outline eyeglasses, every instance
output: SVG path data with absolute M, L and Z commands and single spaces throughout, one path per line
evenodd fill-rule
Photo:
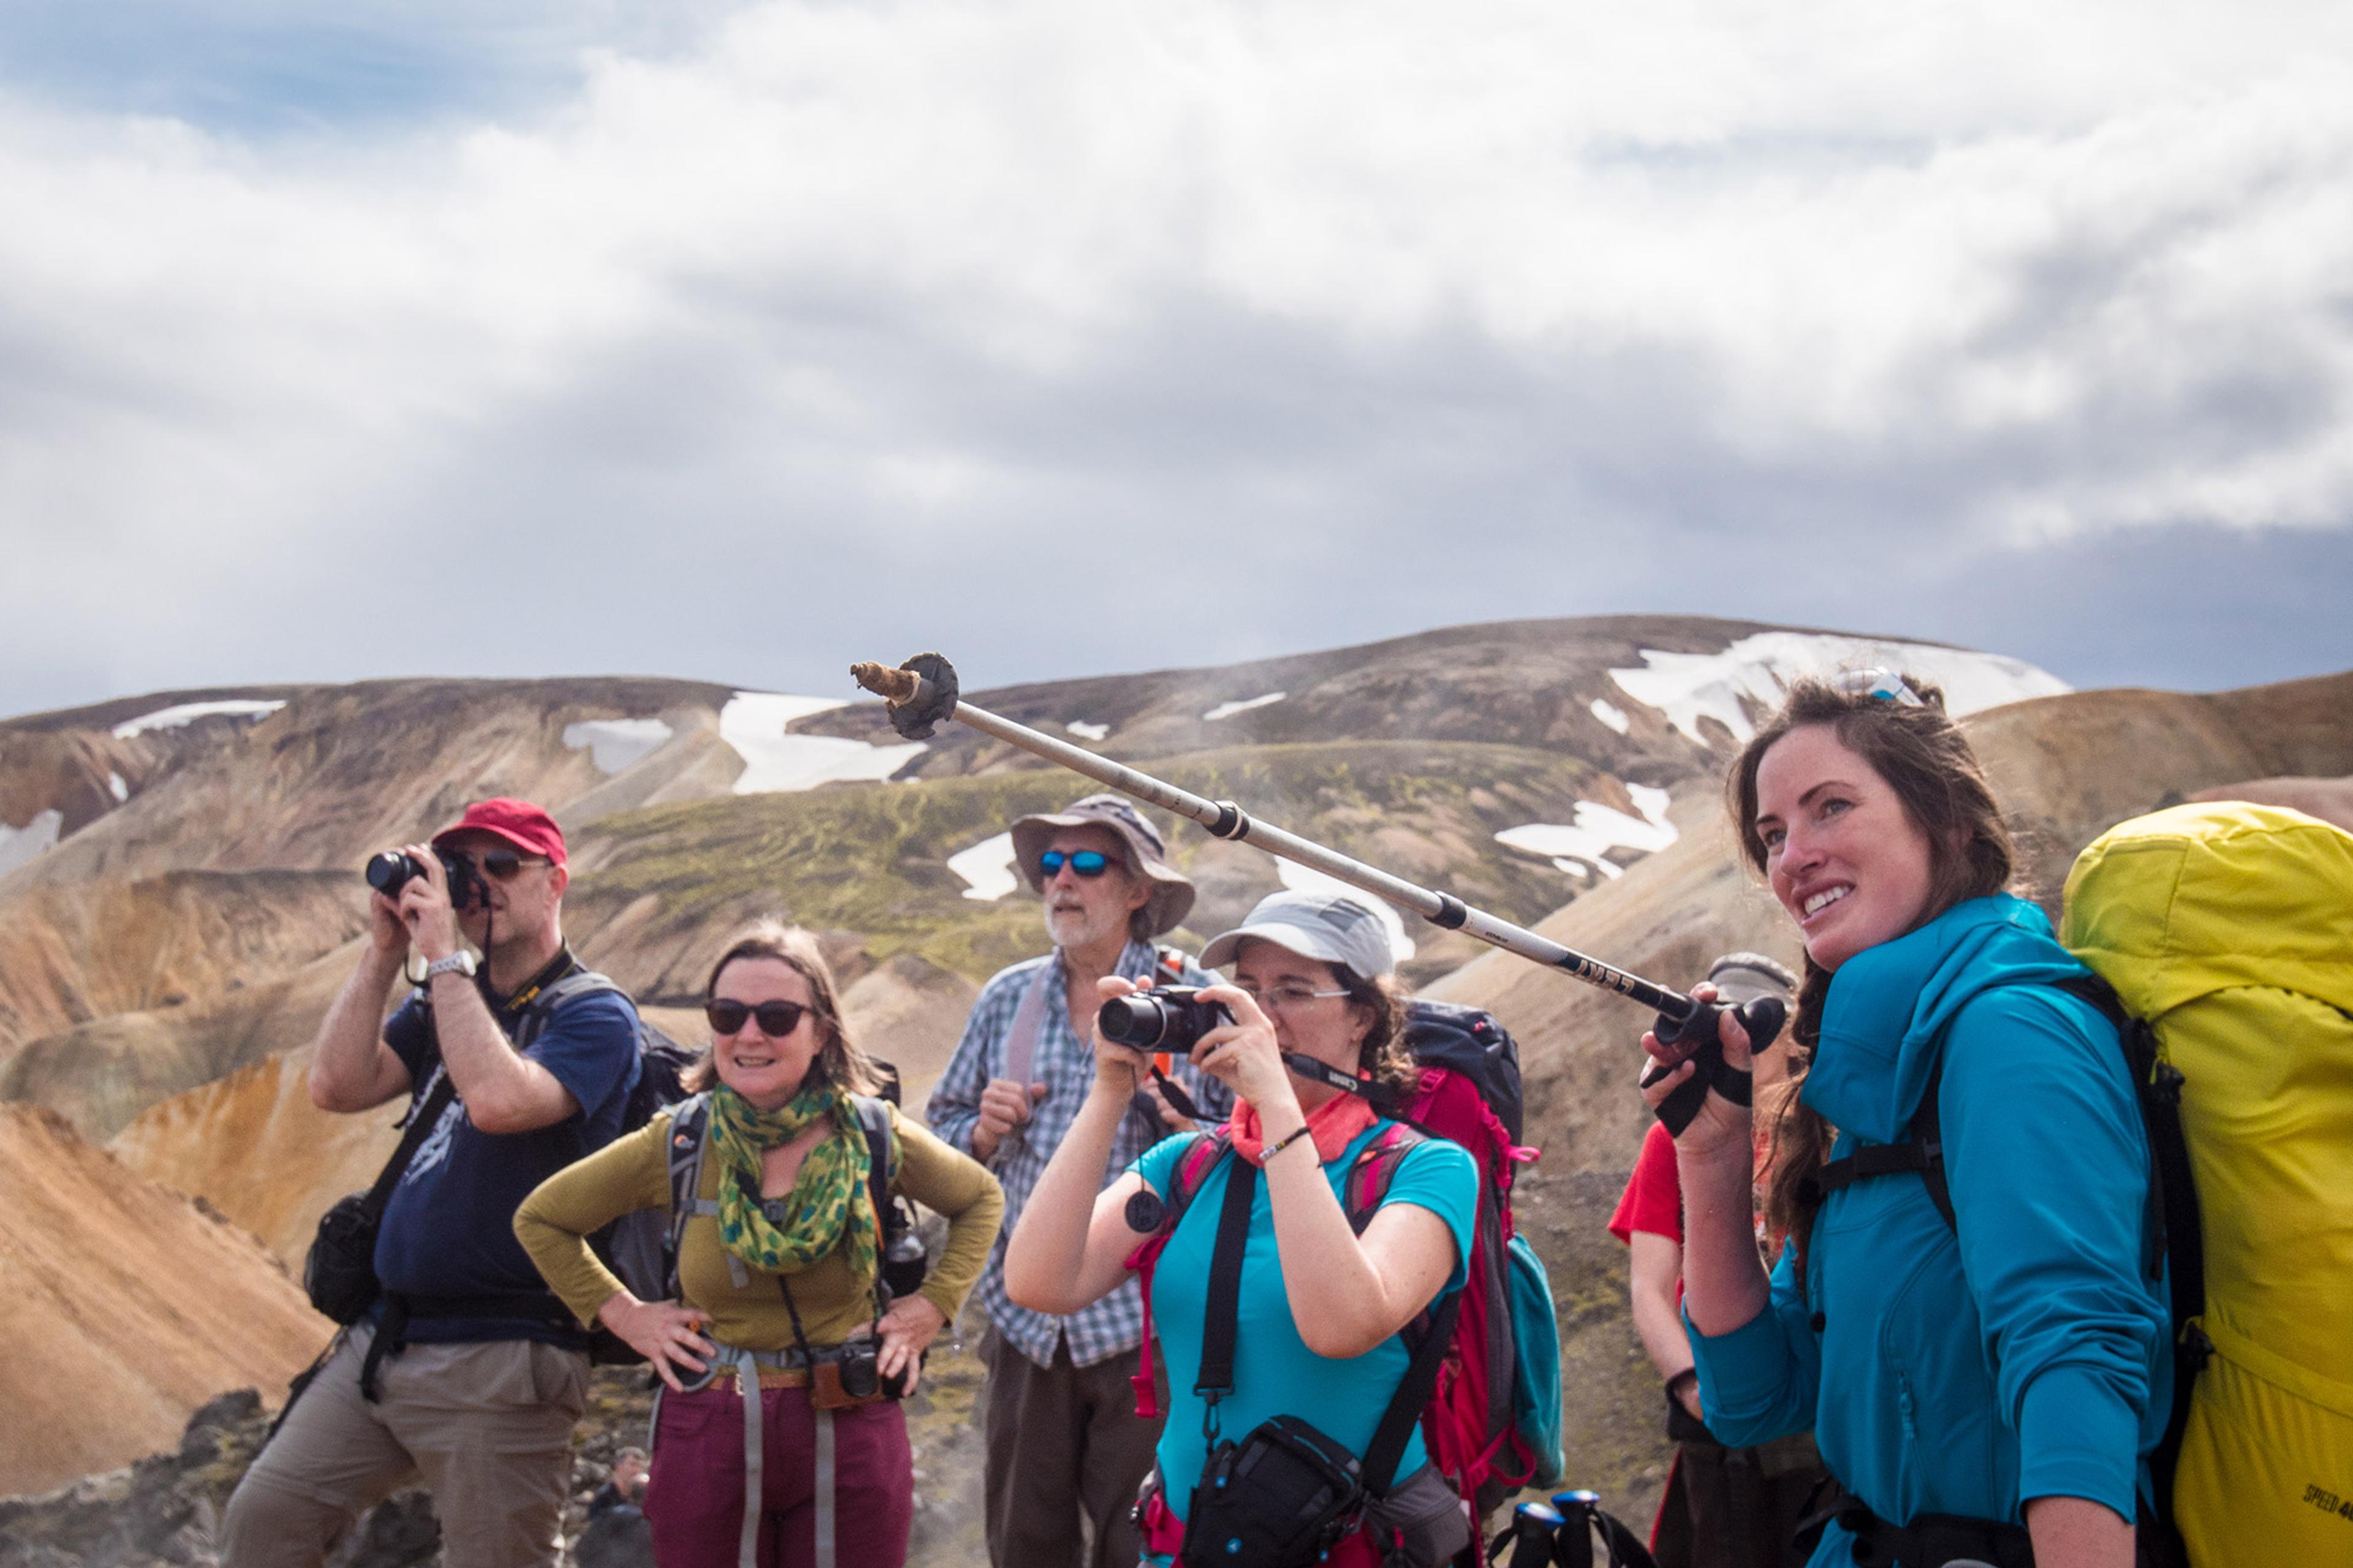
M 1882 668 L 1842 672 L 1833 677 L 1831 682 L 1832 689 L 1846 696 L 1867 696 L 1893 700 L 1904 706 L 1925 707 L 1925 702 L 1899 675 Z
M 1082 850 L 1067 854 L 1059 850 L 1047 850 L 1039 857 L 1039 863 L 1044 880 L 1052 880 L 1067 863 L 1075 875 L 1082 879 L 1092 879 L 1103 876 L 1110 864 L 1109 858 L 1100 851 Z
M 1248 982 L 1238 982 L 1236 986 L 1265 1010 L 1274 1011 L 1302 1008 L 1317 1000 L 1345 996 L 1349 994 L 1347 989 L 1315 990 L 1303 984 L 1283 984 L 1262 991 Z
M 449 859 L 460 865 L 478 869 L 491 878 L 502 882 L 512 880 L 524 866 L 553 864 L 543 857 L 525 857 L 511 849 L 494 849 L 477 856 L 461 853 L 450 855 Z
M 762 1034 L 779 1040 L 795 1033 L 805 1016 L 814 1010 L 807 1005 L 781 1000 L 768 1001 L 754 1005 L 730 999 L 714 999 L 705 1003 L 705 1016 L 713 1031 L 721 1035 L 734 1035 L 742 1030 L 748 1020 L 756 1019 Z

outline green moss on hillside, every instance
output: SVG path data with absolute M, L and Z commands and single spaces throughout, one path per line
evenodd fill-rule
M 987 903 L 968 900 L 946 858 L 1006 828 L 1017 816 L 1058 808 L 1086 791 L 1086 782 L 1063 771 L 1024 771 L 865 787 L 734 797 L 652 808 L 601 819 L 584 834 L 583 857 L 597 868 L 581 879 L 573 902 L 590 929 L 650 895 L 659 908 L 631 940 L 674 947 L 705 923 L 735 918 L 749 908 L 775 909 L 810 927 L 859 931 L 876 959 L 908 951 L 977 979 L 1037 950 L 1037 909 L 1025 897 Z M 1496 845 L 1494 832 L 1529 821 L 1563 820 L 1593 784 L 1593 769 L 1578 760 L 1515 746 L 1408 742 L 1343 742 L 1239 749 L 1165 760 L 1155 764 L 1164 777 L 1205 796 L 1238 799 L 1254 815 L 1407 876 L 1437 884 L 1507 917 L 1531 921 L 1567 900 L 1575 885 L 1552 868 Z M 1156 811 L 1177 865 L 1188 869 L 1237 851 Z M 1227 883 L 1256 884 L 1252 897 L 1277 885 L 1271 863 L 1247 862 L 1238 873 L 1227 858 Z

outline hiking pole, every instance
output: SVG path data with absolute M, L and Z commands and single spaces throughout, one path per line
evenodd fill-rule
M 884 699 L 893 729 L 906 740 L 928 740 L 938 722 L 952 719 L 1134 797 L 1188 818 L 1221 839 L 1250 844 L 1377 897 L 1444 930 L 1457 931 L 1652 1008 L 1658 1015 L 1653 1032 L 1662 1046 L 1689 1045 L 1701 1068 L 1658 1109 L 1661 1119 L 1677 1133 L 1697 1111 L 1711 1084 L 1738 1104 L 1749 1102 L 1748 1077 L 1725 1066 L 1716 1031 L 1724 1005 L 1694 1003 L 1690 997 L 1588 956 L 1474 907 L 1451 894 L 1424 888 L 1251 816 L 1232 801 L 1212 801 L 960 700 L 958 678 L 948 659 L 925 652 L 893 669 L 871 661 L 852 665 L 850 673 L 863 689 Z M 1759 1051 L 1779 1033 L 1786 1011 L 1780 999 L 1767 995 L 1734 1011 Z

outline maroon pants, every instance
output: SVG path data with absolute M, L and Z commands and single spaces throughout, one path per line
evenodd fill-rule
M 662 1395 L 644 1509 L 661 1568 L 733 1568 L 738 1558 L 744 1498 L 744 1408 L 734 1391 Z M 839 1568 L 903 1568 L 912 1515 L 912 1458 L 902 1405 L 889 1400 L 835 1412 L 837 1558 Z M 805 1388 L 762 1390 L 764 1482 L 757 1561 L 766 1568 L 807 1568 L 815 1562 L 815 1420 Z

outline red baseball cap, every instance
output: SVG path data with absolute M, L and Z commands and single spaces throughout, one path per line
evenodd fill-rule
M 481 830 L 505 839 L 524 853 L 544 857 L 557 867 L 566 864 L 565 844 L 560 828 L 546 812 L 530 802 L 506 797 L 497 797 L 470 804 L 459 821 L 435 834 L 432 842 L 438 849 L 443 840 L 463 830 Z

